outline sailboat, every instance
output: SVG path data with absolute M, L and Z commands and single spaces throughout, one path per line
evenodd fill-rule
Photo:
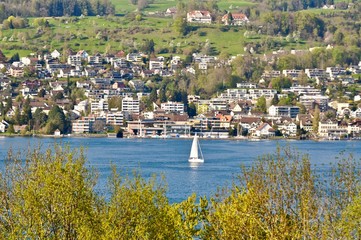
M 203 163 L 204 161 L 203 155 L 201 150 L 199 142 L 198 137 L 196 134 L 193 139 L 191 150 L 190 154 L 189 159 L 188 161 L 192 163 Z

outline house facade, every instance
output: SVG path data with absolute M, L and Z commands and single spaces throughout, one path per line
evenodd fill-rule
M 249 20 L 247 16 L 245 14 L 241 13 L 227 13 L 222 17 L 222 21 L 225 25 L 229 25 L 240 26 L 245 24 L 249 22 Z
M 212 23 L 212 19 L 209 11 L 195 10 L 194 11 L 188 12 L 187 15 L 187 22 L 192 23 L 210 24 Z

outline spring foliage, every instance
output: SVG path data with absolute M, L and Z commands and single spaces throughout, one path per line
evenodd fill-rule
M 170 204 L 166 195 L 167 188 L 163 178 L 152 177 L 147 181 L 137 173 L 124 177 L 114 169 L 108 184 L 108 191 L 111 195 L 106 199 L 95 191 L 97 180 L 95 171 L 86 167 L 86 160 L 83 150 L 73 150 L 67 147 L 57 145 L 52 149 L 43 150 L 39 148 L 29 151 L 24 161 L 21 156 L 10 151 L 6 160 L 6 167 L 0 176 L 0 239 L 193 239 L 344 239 L 360 239 L 361 195 L 359 189 L 360 163 L 351 156 L 341 155 L 327 176 L 322 177 L 328 181 L 319 181 L 320 177 L 314 174 L 308 156 L 300 154 L 289 147 L 277 148 L 274 154 L 262 156 L 250 167 L 242 167 L 239 177 L 230 189 L 225 189 L 210 199 L 204 197 L 198 198 L 194 193 L 181 203 Z

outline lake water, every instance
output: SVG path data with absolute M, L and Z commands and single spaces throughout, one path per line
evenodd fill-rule
M 184 200 L 194 192 L 199 196 L 211 196 L 216 192 L 218 187 L 229 186 L 240 171 L 240 165 L 250 166 L 257 157 L 266 154 L 270 154 L 275 152 L 277 145 L 284 146 L 288 144 L 300 152 L 309 154 L 313 168 L 319 172 L 328 171 L 330 163 L 334 161 L 341 151 L 354 153 L 359 160 L 361 153 L 361 141 L 326 141 L 322 142 L 306 141 L 273 141 L 268 140 L 254 141 L 219 140 L 200 140 L 205 162 L 194 167 L 187 163 L 192 140 L 188 139 L 126 139 L 104 138 L 66 138 L 58 139 L 48 138 L 2 137 L 0 141 L 0 167 L 4 166 L 3 162 L 10 147 L 16 150 L 25 151 L 30 146 L 36 146 L 40 144 L 44 147 L 51 146 L 55 143 L 68 144 L 72 147 L 85 147 L 89 165 L 97 169 L 99 176 L 98 191 L 106 194 L 105 186 L 111 171 L 111 164 L 115 165 L 123 174 L 130 173 L 134 170 L 139 171 L 143 177 L 147 178 L 154 174 L 165 176 L 168 187 L 168 196 L 171 202 L 178 202 Z

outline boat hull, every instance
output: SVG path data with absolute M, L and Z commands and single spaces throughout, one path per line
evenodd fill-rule
M 203 163 L 204 161 L 204 159 L 197 158 L 194 158 L 187 160 L 191 163 Z

